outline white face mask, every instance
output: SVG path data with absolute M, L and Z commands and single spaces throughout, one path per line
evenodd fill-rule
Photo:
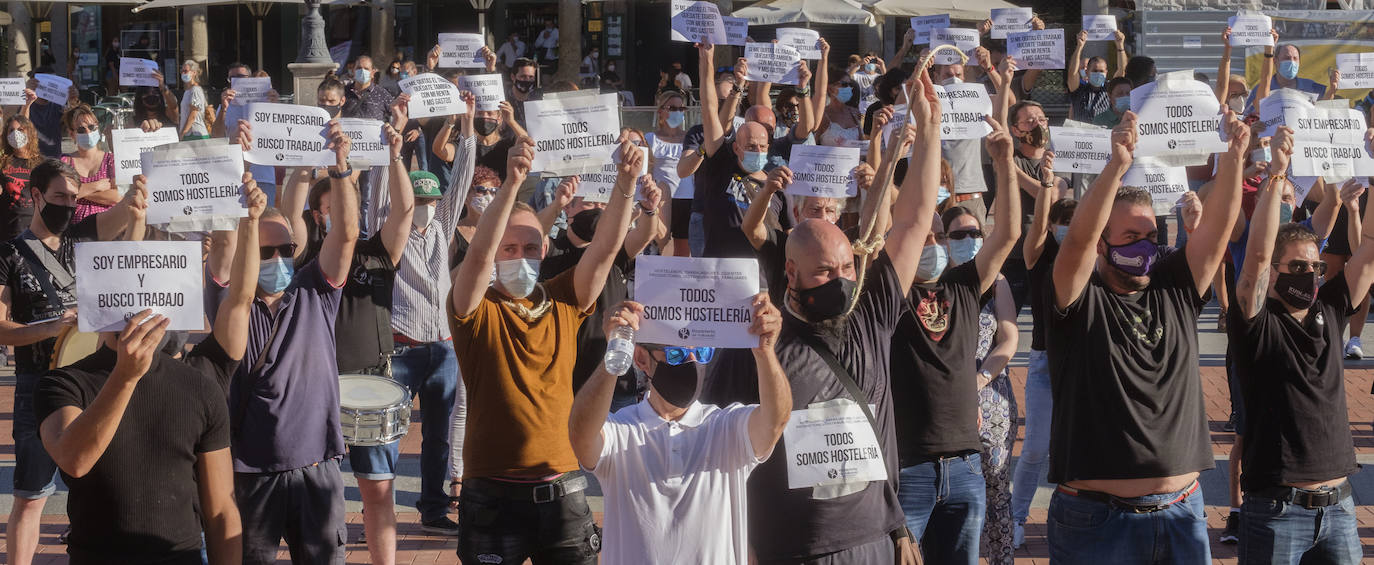
M 523 298 L 529 295 L 536 287 L 540 264 L 540 260 L 520 258 L 496 262 L 496 278 L 503 289 L 514 298 Z
M 26 133 L 22 130 L 17 129 L 12 131 L 7 135 L 7 139 L 11 147 L 11 148 L 18 149 L 25 147 L 29 141 Z
M 429 204 L 416 204 L 412 219 L 413 226 L 417 228 L 425 228 L 433 219 L 436 212 L 436 206 Z
M 479 214 L 483 213 L 485 210 L 491 203 L 494 197 L 492 194 L 481 194 L 471 198 L 469 204 L 470 208 Z

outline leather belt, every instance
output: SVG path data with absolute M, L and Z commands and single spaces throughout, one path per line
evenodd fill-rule
M 464 480 L 464 487 L 475 487 L 480 491 L 511 500 L 531 502 L 538 504 L 552 502 L 571 494 L 585 490 L 588 486 L 587 477 L 579 472 L 572 472 L 550 482 L 536 483 L 519 483 L 479 478 Z
M 413 347 L 423 346 L 438 342 L 423 342 L 412 339 L 400 333 L 393 333 L 393 340 L 398 346 Z M 441 339 L 439 342 L 443 342 L 450 341 L 452 337 Z
M 981 193 L 962 193 L 960 194 L 955 194 L 951 197 L 955 203 L 959 203 L 969 201 L 969 200 L 981 198 Z
M 1196 479 L 1189 487 L 1176 498 L 1169 501 L 1144 504 L 1131 503 L 1129 499 L 1124 499 L 1108 493 L 1097 491 L 1081 490 L 1061 485 L 1057 486 L 1056 490 L 1066 495 L 1078 497 L 1103 503 L 1119 509 L 1138 514 L 1146 514 L 1160 511 L 1185 500 L 1194 493 L 1198 491 L 1200 486 Z
M 1348 497 L 1352 495 L 1353 489 L 1348 479 L 1335 487 L 1325 487 L 1318 489 L 1304 489 L 1284 486 L 1274 487 L 1247 492 L 1247 495 L 1289 503 L 1308 509 L 1317 509 L 1338 504 Z

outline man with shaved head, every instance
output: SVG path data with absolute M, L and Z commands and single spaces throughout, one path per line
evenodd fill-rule
M 642 155 L 628 140 L 617 149 L 618 176 L 607 206 L 600 214 L 591 240 L 576 267 L 540 284 L 537 277 L 550 240 L 533 210 L 515 200 L 534 156 L 534 142 L 524 136 L 510 149 L 506 179 L 482 215 L 466 255 L 455 273 L 450 302 L 451 332 L 470 406 L 464 443 L 458 555 L 462 563 L 522 563 L 528 558 L 537 563 L 594 564 L 601 538 L 583 493 L 588 484 L 570 444 L 568 426 L 573 400 L 572 383 L 579 327 L 594 308 L 627 232 Z
M 790 234 L 786 242 L 784 317 L 776 352 L 791 385 L 794 413 L 791 421 L 814 421 L 817 411 L 842 411 L 847 416 L 832 425 L 789 429 L 776 449 L 778 454 L 755 470 L 748 486 L 751 543 L 760 564 L 794 563 L 857 564 L 915 562 L 915 549 L 907 534 L 896 490 L 898 473 L 892 397 L 889 389 L 890 345 L 918 267 L 922 246 L 931 225 L 940 175 L 940 109 L 929 75 L 921 73 L 908 85 L 913 101 L 914 152 L 894 212 L 884 249 L 862 274 L 856 267 L 854 251 L 842 230 L 821 219 L 804 219 Z M 826 437 L 846 438 L 846 447 L 865 454 L 861 461 L 833 461 L 792 452 L 823 444 Z M 847 438 L 865 438 L 862 445 L 847 443 Z M 860 464 L 865 471 L 860 476 L 851 472 Z

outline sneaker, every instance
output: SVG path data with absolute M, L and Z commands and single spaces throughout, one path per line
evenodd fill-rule
M 1360 339 L 1359 337 L 1352 337 L 1347 343 L 1345 349 L 1345 360 L 1360 360 L 1363 356 Z
M 1217 331 L 1220 333 L 1226 333 L 1228 325 L 1228 315 L 1226 310 L 1222 310 L 1219 314 L 1217 324 Z
M 360 544 L 366 544 L 366 532 L 364 527 L 359 532 L 357 537 L 355 543 Z
M 1234 412 L 1232 412 L 1229 417 L 1227 421 L 1223 424 L 1222 428 L 1224 432 L 1231 433 L 1235 433 L 1235 424 L 1236 416 Z
M 1014 526 L 1013 543 L 1013 548 L 1018 549 L 1024 546 L 1025 538 L 1024 526 L 1020 523 L 1016 523 Z
M 1238 512 L 1230 512 L 1226 520 L 1226 525 L 1219 539 L 1221 543 L 1233 545 L 1238 543 L 1238 532 L 1240 521 L 1240 516 Z
M 427 533 L 456 537 L 459 533 L 459 527 L 457 523 L 446 517 L 442 517 L 421 523 L 421 530 Z
M 59 535 L 58 540 L 59 544 L 66 545 L 68 544 L 68 539 L 72 528 L 68 527 Z

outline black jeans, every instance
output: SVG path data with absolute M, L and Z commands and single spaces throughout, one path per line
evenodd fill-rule
M 601 530 L 595 523 L 583 492 L 576 492 L 548 502 L 537 503 L 530 499 L 519 500 L 503 497 L 482 478 L 465 481 L 460 495 L 459 520 L 461 526 L 457 554 L 462 563 L 469 565 L 521 563 L 528 559 L 535 565 L 594 565 L 600 548 Z M 564 479 L 576 476 L 575 472 L 567 475 Z
M 331 459 L 308 467 L 275 473 L 235 473 L 235 494 L 244 529 L 243 564 L 275 564 L 280 541 L 285 539 L 293 564 L 344 564 L 346 532 L 342 478 L 337 460 Z

